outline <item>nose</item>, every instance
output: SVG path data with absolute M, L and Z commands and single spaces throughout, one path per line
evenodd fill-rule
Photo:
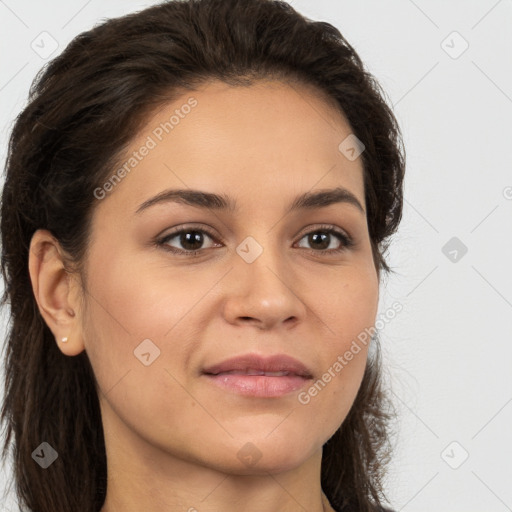
M 296 281 L 289 266 L 283 258 L 277 251 L 272 252 L 267 246 L 259 257 L 250 264 L 236 253 L 234 257 L 234 268 L 229 274 L 223 311 L 226 321 L 232 324 L 240 324 L 249 323 L 263 330 L 271 329 L 282 324 L 286 327 L 292 327 L 305 318 L 308 309 L 300 296 L 300 291 L 296 289 Z

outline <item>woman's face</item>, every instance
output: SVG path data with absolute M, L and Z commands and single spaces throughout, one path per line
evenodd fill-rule
M 342 116 L 311 90 L 278 82 L 259 82 L 249 87 L 232 87 L 216 81 L 160 109 L 133 141 L 122 162 L 112 173 L 117 175 L 97 193 L 88 257 L 85 307 L 82 313 L 83 342 L 97 379 L 108 456 L 123 464 L 163 461 L 179 459 L 231 473 L 279 472 L 296 467 L 316 454 L 340 426 L 354 401 L 366 364 L 367 347 L 360 343 L 357 352 L 353 343 L 361 332 L 374 325 L 378 301 L 378 278 L 372 255 L 365 210 L 362 161 L 349 147 L 351 128 Z M 262 375 L 248 375 L 268 358 L 283 355 L 296 359 L 307 369 L 308 378 L 279 360 Z M 216 377 L 204 372 L 227 360 L 249 354 L 262 359 L 226 365 Z M 333 195 L 293 206 L 298 197 L 338 189 L 347 191 L 332 201 Z M 167 200 L 146 202 L 163 193 L 169 193 Z M 169 192 L 179 190 L 189 195 L 186 199 Z M 268 370 L 290 372 L 268 375 Z

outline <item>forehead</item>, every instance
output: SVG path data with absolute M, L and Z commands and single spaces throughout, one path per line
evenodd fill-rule
M 349 160 L 340 150 L 340 143 L 352 133 L 349 123 L 333 102 L 314 87 L 276 81 L 259 81 L 249 86 L 231 86 L 214 80 L 195 90 L 184 93 L 172 102 L 161 106 L 149 116 L 145 125 L 135 137 L 112 173 L 123 175 L 110 188 L 104 201 L 100 201 L 99 207 L 110 213 L 133 213 L 138 205 L 149 197 L 167 188 L 192 188 L 224 193 L 229 189 L 230 195 L 239 195 L 252 202 L 264 200 L 270 206 L 271 199 L 284 201 L 283 192 L 289 190 L 291 196 L 309 189 L 342 185 L 351 190 L 364 205 L 363 171 L 361 159 Z

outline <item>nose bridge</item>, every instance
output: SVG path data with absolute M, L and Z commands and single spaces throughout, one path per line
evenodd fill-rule
M 273 240 L 272 233 L 260 233 L 254 236 L 250 235 L 245 238 L 237 247 L 236 252 L 241 261 L 237 261 L 237 265 L 240 270 L 240 275 L 243 279 L 245 273 L 249 274 L 251 278 L 255 280 L 255 283 L 259 283 L 272 286 L 277 281 L 274 285 L 279 288 L 286 285 L 282 281 L 288 273 L 286 267 L 286 260 L 282 253 L 283 246 L 277 241 Z
M 236 248 L 236 257 L 234 263 L 233 286 L 228 294 L 226 315 L 234 322 L 238 318 L 250 318 L 268 325 L 275 324 L 293 317 L 298 318 L 303 316 L 305 312 L 304 305 L 297 295 L 294 289 L 290 272 L 282 253 L 283 246 L 279 241 L 273 240 L 272 232 L 251 235 L 242 240 Z

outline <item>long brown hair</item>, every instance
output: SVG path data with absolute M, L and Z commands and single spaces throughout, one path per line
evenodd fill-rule
M 5 459 L 12 437 L 15 490 L 20 504 L 35 512 L 99 512 L 106 496 L 106 454 L 95 378 L 86 351 L 74 357 L 63 356 L 37 307 L 28 271 L 28 252 L 32 235 L 38 228 L 50 230 L 70 258 L 69 269 L 81 273 L 90 234 L 90 221 L 96 202 L 94 190 L 107 181 L 118 159 L 151 111 L 183 92 L 214 78 L 241 87 L 261 78 L 275 78 L 312 86 L 327 95 L 344 114 L 357 138 L 366 146 L 362 156 L 369 233 L 377 270 L 391 271 L 384 258 L 390 235 L 396 231 L 401 218 L 405 155 L 399 127 L 380 87 L 354 50 L 334 26 L 304 18 L 285 2 L 269 0 L 174 0 L 103 23 L 76 37 L 58 57 L 48 63 L 31 86 L 28 104 L 16 119 L 10 138 L 1 202 L 2 272 L 5 288 L 1 304 L 11 306 L 5 358 L 5 396 L 0 419 L 7 426 L 3 455 Z M 358 393 L 346 420 L 324 447 L 321 476 L 323 490 L 337 510 L 367 512 L 376 510 L 383 499 L 383 475 L 391 450 L 390 436 L 391 404 L 382 382 L 380 352 L 377 338 Z M 61 455 L 46 471 L 34 462 L 31 454 L 44 441 Z

